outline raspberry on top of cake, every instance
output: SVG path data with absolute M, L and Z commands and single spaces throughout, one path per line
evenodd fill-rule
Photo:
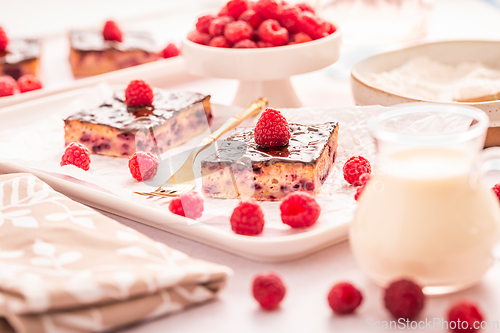
M 212 119 L 210 96 L 197 93 L 162 89 L 152 89 L 148 84 L 141 80 L 133 80 L 125 91 L 116 92 L 113 97 L 94 108 L 82 110 L 65 119 L 65 139 L 66 145 L 72 142 L 79 142 L 87 146 L 92 153 L 111 156 L 121 156 L 130 157 L 137 151 L 160 153 L 184 143 L 190 139 L 206 130 Z
M 107 21 L 104 27 L 101 31 L 97 30 L 79 30 L 70 32 L 69 36 L 70 42 L 70 53 L 69 58 L 74 76 L 87 76 L 100 74 L 157 60 L 158 56 L 157 48 L 155 40 L 151 34 L 147 32 L 129 31 L 122 32 L 114 21 Z
M 318 193 L 329 174 L 335 160 L 338 136 L 338 122 L 329 122 L 314 125 L 288 124 L 279 111 L 266 108 L 255 128 L 237 128 L 219 147 L 217 153 L 212 155 L 201 162 L 202 182 L 202 193 L 207 196 L 217 198 L 237 198 L 243 196 L 251 196 L 258 200 L 281 200 L 289 193 L 293 191 L 304 191 L 314 195 Z
M 36 75 L 39 68 L 40 46 L 40 40 L 31 38 L 21 39 L 9 39 L 2 27 L 0 27 L 0 75 L 8 75 L 17 80 L 20 77 L 26 74 Z

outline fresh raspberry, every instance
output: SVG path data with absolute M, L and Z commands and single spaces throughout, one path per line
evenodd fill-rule
M 253 198 L 245 202 L 240 202 L 238 206 L 234 209 L 232 214 L 230 218 L 231 227 L 234 232 L 241 235 L 256 235 L 260 234 L 263 230 L 265 222 L 263 213 L 259 205 Z
M 255 12 L 255 10 L 249 9 L 242 13 L 239 18 L 240 21 L 245 21 L 255 29 L 257 29 L 260 25 L 265 19 L 263 16 Z
M 493 191 L 499 200 L 500 200 L 500 183 L 497 184 L 492 187 L 492 189 Z
M 144 181 L 148 180 L 152 178 L 156 175 L 158 168 L 159 162 L 157 157 L 151 153 L 147 152 L 137 151 L 131 157 L 128 162 L 129 169 L 132 177 L 138 181 Z
M 236 48 L 257 48 L 257 44 L 253 41 L 249 39 L 245 39 L 236 43 L 233 47 Z
M 473 302 L 466 300 L 462 300 L 454 305 L 449 311 L 448 316 L 449 327 L 455 332 L 476 332 L 480 327 L 481 323 L 484 319 L 483 320 L 483 316 L 479 310 L 477 305 Z
M 357 202 L 359 198 L 359 197 L 363 191 L 365 186 L 360 186 L 356 187 L 356 192 L 354 196 L 354 198 Z
M 279 19 L 279 23 L 291 33 L 296 33 L 300 31 L 301 27 L 301 22 L 300 20 L 302 13 L 300 9 L 294 6 L 284 6 L 281 14 Z
M 260 40 L 256 42 L 258 48 L 263 48 L 274 47 L 274 45 L 272 43 L 261 41 Z
M 330 306 L 334 313 L 339 314 L 348 314 L 353 312 L 361 303 L 363 298 L 361 292 L 358 290 L 351 284 L 347 282 L 342 282 L 334 285 L 329 292 L 327 299 Z
M 5 52 L 7 48 L 7 46 L 9 42 L 9 40 L 5 32 L 1 26 L 0 29 L 0 52 Z
M 225 6 L 221 8 L 221 9 L 217 15 L 217 17 L 228 16 L 228 10 L 226 4 Z
M 43 88 L 42 87 L 42 85 L 39 79 L 35 76 L 31 74 L 25 74 L 19 78 L 17 82 L 20 92 L 22 93 L 39 89 Z
M 207 34 L 209 33 L 209 27 L 211 23 L 215 18 L 213 15 L 205 15 L 200 17 L 199 17 L 195 26 L 196 26 L 197 31 Z
M 162 57 L 166 59 L 166 58 L 170 58 L 178 56 L 180 52 L 179 51 L 179 50 L 175 44 L 169 43 L 161 52 Z
M 258 0 L 254 5 L 254 9 L 257 13 L 261 15 L 266 19 L 277 19 L 281 13 L 281 3 L 275 0 Z
M 324 37 L 323 33 L 325 28 L 323 25 L 324 21 L 312 13 L 307 11 L 302 12 L 301 21 L 301 31 L 304 32 L 314 39 L 318 39 Z
M 270 272 L 256 275 L 253 280 L 252 289 L 253 295 L 262 308 L 269 310 L 277 307 L 283 299 L 286 292 L 286 288 L 283 283 L 281 278 L 276 273 Z
M 224 30 L 224 35 L 229 42 L 233 44 L 245 39 L 250 39 L 253 34 L 253 30 L 251 26 L 247 23 L 243 21 L 235 21 L 227 24 Z
M 211 39 L 211 36 L 208 34 L 199 32 L 198 30 L 193 30 L 188 34 L 187 39 L 195 43 L 203 45 L 208 45 Z
M 232 44 L 223 36 L 216 36 L 211 39 L 208 45 L 211 46 L 216 47 L 227 48 L 231 48 L 232 46 Z
M 364 173 L 359 177 L 359 181 L 360 185 L 356 187 L 356 192 L 354 198 L 357 202 L 359 197 L 363 191 L 366 185 L 366 184 L 370 178 L 370 174 L 368 173 Z
M 281 46 L 287 44 L 288 40 L 288 33 L 287 29 L 280 26 L 279 22 L 275 20 L 270 19 L 265 21 L 259 26 L 258 31 L 258 35 L 261 40 L 265 42 L 269 42 L 275 46 Z
M 245 0 L 230 0 L 226 5 L 227 11 L 227 15 L 232 16 L 235 20 L 239 20 L 238 19 L 242 13 L 249 9 L 248 2 Z
M 220 16 L 222 17 L 218 17 L 212 21 L 209 27 L 209 32 L 213 37 L 220 36 L 224 35 L 225 26 L 234 21 L 233 17 L 229 16 Z
M 407 319 L 411 320 L 417 316 L 424 306 L 425 297 L 420 286 L 409 280 L 402 279 L 391 283 L 385 291 L 384 300 L 386 307 L 394 317 Z
M 141 80 L 134 80 L 130 82 L 125 91 L 125 104 L 129 107 L 143 106 L 152 105 L 154 96 L 152 88 L 145 81 Z
M 266 147 L 273 147 L 286 146 L 288 143 L 291 136 L 289 126 L 287 121 L 280 111 L 271 108 L 267 108 L 261 115 L 254 129 L 254 135 L 255 141 L 259 146 Z
M 295 44 L 297 44 L 312 41 L 312 39 L 310 36 L 303 32 L 298 32 L 300 33 L 295 34 L 292 39 Z
M 103 36 L 105 40 L 122 42 L 123 35 L 121 30 L 120 30 L 115 22 L 111 20 L 107 21 L 106 22 L 103 29 Z
M 294 228 L 299 228 L 312 226 L 317 220 L 320 214 L 321 210 L 320 206 L 317 203 L 313 196 L 305 192 L 296 191 L 290 193 L 285 197 L 280 206 L 281 216 L 282 222 Z
M 195 191 L 191 191 L 180 196 L 172 200 L 169 205 L 169 210 L 173 213 L 178 215 L 187 217 L 192 219 L 196 219 L 202 216 L 202 213 L 204 209 L 204 202 L 202 197 Z
M 366 185 L 366 183 L 370 180 L 371 176 L 371 174 L 369 173 L 365 173 L 361 174 L 359 178 L 359 182 L 361 185 L 362 186 Z
M 17 89 L 17 84 L 15 80 L 10 76 L 5 75 L 0 77 L 0 97 L 9 96 L 14 95 Z
M 312 13 L 315 14 L 315 12 L 314 10 L 309 4 L 305 3 L 299 3 L 295 5 L 298 8 L 302 11 L 307 11 Z
M 360 176 L 365 173 L 371 173 L 371 166 L 368 160 L 361 156 L 356 156 L 349 158 L 346 162 L 343 167 L 343 172 L 344 178 L 350 185 L 358 186 L 362 184 L 359 181 Z
M 90 170 L 89 169 L 90 162 L 90 152 L 88 148 L 84 145 L 76 142 L 72 142 L 67 146 L 63 155 L 61 159 L 60 166 L 69 165 L 73 165 L 86 171 Z
M 331 23 L 327 21 L 324 21 L 322 25 L 323 34 L 329 35 L 335 32 L 336 31 L 336 27 Z

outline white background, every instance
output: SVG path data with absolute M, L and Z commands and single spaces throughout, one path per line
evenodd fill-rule
M 382 290 L 370 282 L 359 269 L 346 242 L 299 260 L 276 264 L 266 264 L 250 261 L 224 252 L 129 220 L 105 214 L 191 256 L 227 265 L 236 272 L 218 299 L 203 306 L 196 306 L 181 313 L 123 330 L 130 333 L 173 332 L 355 332 L 373 331 L 366 328 L 366 320 L 370 318 L 380 321 L 392 319 L 382 306 Z M 64 84 L 72 80 L 65 63 L 67 46 L 64 42 L 64 32 L 69 28 L 100 26 L 103 20 L 111 17 L 121 21 L 128 27 L 147 27 L 155 31 L 161 42 L 179 39 L 193 26 L 196 16 L 223 2 L 212 0 L 194 0 L 164 1 L 142 0 L 131 1 L 109 0 L 88 0 L 84 1 L 62 0 L 33 1 L 23 0 L 0 0 L 0 25 L 4 26 L 10 35 L 31 35 L 47 37 L 43 69 L 48 85 Z M 427 40 L 462 39 L 500 39 L 500 10 L 480 0 L 437 0 Z M 466 291 L 449 296 L 429 298 L 419 320 L 446 317 L 447 310 L 453 301 L 463 298 L 471 298 L 479 303 L 487 319 L 500 321 L 500 265 L 497 263 L 480 284 Z M 327 70 L 294 77 L 293 82 L 304 104 L 308 106 L 338 106 L 353 105 L 348 79 L 332 79 Z M 261 311 L 250 295 L 251 280 L 256 273 L 270 270 L 276 271 L 282 276 L 288 289 L 287 294 L 279 310 L 270 312 Z M 356 314 L 347 316 L 333 316 L 326 302 L 327 291 L 335 283 L 343 280 L 351 281 L 363 291 L 364 300 Z M 211 81 L 209 86 L 202 80 L 178 87 L 212 93 L 216 102 L 229 103 L 236 89 L 235 82 L 224 80 Z M 441 331 L 437 328 L 428 332 Z

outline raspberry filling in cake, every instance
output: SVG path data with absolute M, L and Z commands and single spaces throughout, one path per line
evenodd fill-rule
M 123 156 L 130 157 L 137 151 L 160 153 L 184 143 L 190 139 L 206 130 L 212 119 L 210 96 L 189 92 L 154 89 L 154 100 L 151 105 L 128 107 L 125 103 L 125 95 L 123 91 L 116 93 L 112 98 L 96 108 L 81 111 L 72 115 L 65 119 L 65 143 L 80 142 L 89 148 L 92 153 L 110 156 Z
M 336 154 L 338 135 L 338 122 L 328 122 L 323 124 L 313 125 L 290 124 L 291 137 L 287 146 L 278 147 L 261 147 L 254 142 L 254 128 L 240 128 L 220 144 L 217 153 L 212 155 L 201 162 L 202 182 L 202 193 L 207 196 L 217 198 L 234 198 L 251 196 L 258 200 L 280 200 L 293 191 L 304 191 L 314 195 L 320 192 L 321 187 L 327 178 L 334 163 Z
M 74 31 L 70 33 L 70 46 L 71 44 L 69 59 L 74 76 L 87 76 L 100 74 L 120 69 L 155 61 L 158 57 L 155 41 L 151 34 L 144 32 L 124 32 L 122 42 L 111 40 L 105 40 L 101 31 Z
M 40 45 L 40 41 L 37 39 L 11 39 L 5 51 L 0 51 L 0 74 L 8 75 L 17 80 L 20 77 L 26 74 L 36 75 L 39 69 Z

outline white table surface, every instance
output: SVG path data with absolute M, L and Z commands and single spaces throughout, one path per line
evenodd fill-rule
M 110 214 L 104 213 L 114 219 L 191 256 L 229 266 L 234 270 L 234 274 L 217 300 L 171 315 L 148 322 L 135 325 L 119 331 L 130 333 L 177 332 L 356 332 L 374 331 L 367 327 L 367 320 L 379 321 L 392 320 L 383 306 L 382 290 L 367 279 L 360 270 L 353 257 L 347 241 L 304 258 L 290 262 L 269 264 L 250 261 L 214 248 Z M 500 39 L 500 10 L 480 0 L 437 0 L 427 40 L 464 39 Z M 427 298 L 426 305 L 418 320 L 446 319 L 447 310 L 453 301 L 464 298 L 472 299 L 479 303 L 487 320 L 500 322 L 500 263 L 497 262 L 479 285 L 465 291 L 451 295 Z M 295 77 L 291 80 L 305 106 L 339 106 L 354 105 L 348 79 L 332 78 L 328 69 Z M 63 20 L 45 28 L 44 32 L 53 36 L 46 44 L 44 51 L 43 74 L 46 85 L 63 84 L 72 80 L 68 67 L 61 66 L 67 45 L 65 39 L 57 36 L 59 29 L 70 25 L 71 21 Z M 273 270 L 282 276 L 287 287 L 287 294 L 279 310 L 268 312 L 260 310 L 250 293 L 252 277 L 257 273 Z M 153 26 L 162 32 L 160 41 L 179 40 L 179 34 L 192 26 L 196 16 L 191 13 L 188 19 L 181 15 L 167 20 L 169 0 L 161 4 L 162 13 L 155 16 L 146 11 L 140 13 L 145 20 L 131 20 L 132 14 L 125 10 L 120 17 L 131 27 Z M 333 315 L 326 301 L 327 294 L 332 285 L 343 280 L 352 281 L 362 292 L 365 300 L 355 314 L 346 316 Z M 236 80 L 201 79 L 175 85 L 178 88 L 210 93 L 216 103 L 229 104 L 236 91 Z M 34 32 L 12 16 L 11 18 L 1 17 L 10 30 L 29 34 Z M 28 0 L 10 1 L 8 6 L 22 14 Z M 60 11 L 72 10 L 67 2 L 51 0 L 44 3 L 57 5 Z M 440 326 L 422 331 L 434 332 L 441 330 Z M 91 23 L 95 24 L 107 16 L 101 15 Z M 89 1 L 91 6 L 96 6 L 97 1 Z M 197 6 L 196 11 L 200 13 L 204 9 Z M 499 328 L 487 332 L 500 332 Z M 159 5 L 153 1 L 145 2 Z M 205 5 L 211 2 L 206 0 Z

